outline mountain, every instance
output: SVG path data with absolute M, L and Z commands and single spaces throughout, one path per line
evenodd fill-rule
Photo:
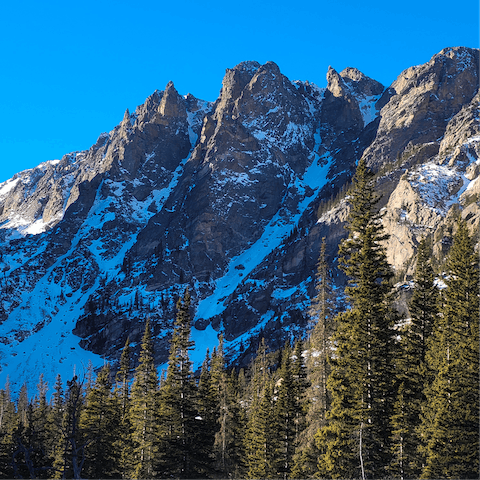
M 327 254 L 334 267 L 338 243 L 345 235 L 344 224 L 349 208 L 345 191 L 362 155 L 375 172 L 385 214 L 384 223 L 388 233 L 387 254 L 399 281 L 407 280 L 414 268 L 416 247 L 423 235 L 432 234 L 435 257 L 440 261 L 448 249 L 455 217 L 459 212 L 478 237 L 480 218 L 480 137 L 479 50 L 459 47 L 444 49 L 424 65 L 408 68 L 387 88 L 354 68 L 327 71 L 328 88 L 286 78 L 275 63 L 244 62 L 226 71 L 219 98 L 212 103 L 179 94 L 171 81 L 163 91 L 155 91 L 133 114 L 127 110 L 121 123 L 109 133 L 103 133 L 89 150 L 70 154 L 20 173 L 0 185 L 0 259 L 2 300 L 0 304 L 0 385 L 9 377 L 13 391 L 26 381 L 32 393 L 42 371 L 51 387 L 58 372 L 67 380 L 74 372 L 84 375 L 91 361 L 94 368 L 117 360 L 128 336 L 137 349 L 148 317 L 153 328 L 158 366 L 166 361 L 177 299 L 189 286 L 194 307 L 194 362 L 201 363 L 207 347 L 214 348 L 219 332 L 224 334 L 229 361 L 246 362 L 263 335 L 272 347 L 281 346 L 290 335 L 305 331 L 309 323 L 308 310 L 315 288 L 315 271 L 322 237 L 327 238 Z M 346 279 L 333 268 L 339 305 Z

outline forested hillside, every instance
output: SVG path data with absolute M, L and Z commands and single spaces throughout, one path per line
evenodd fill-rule
M 470 479 L 479 477 L 479 260 L 465 222 L 459 216 L 455 224 L 453 242 L 442 265 L 432 266 L 431 238 L 424 236 L 420 242 L 408 305 L 408 315 L 400 315 L 394 304 L 393 270 L 387 261 L 385 245 L 388 236 L 383 229 L 373 173 L 360 160 L 348 197 L 350 211 L 347 221 L 348 235 L 339 246 L 339 267 L 348 278 L 347 307 L 340 312 L 334 302 L 331 262 L 322 241 L 316 275 L 316 295 L 308 312 L 310 327 L 303 337 L 291 338 L 281 350 L 272 350 L 265 339 L 259 339 L 256 355 L 247 369 L 226 368 L 222 335 L 216 348 L 207 354 L 199 377 L 194 375 L 190 354 L 194 346 L 191 338 L 192 312 L 188 288 L 178 301 L 167 369 L 159 377 L 155 362 L 150 320 L 146 318 L 140 354 L 136 359 L 127 340 L 116 373 L 107 362 L 98 374 L 62 379 L 59 375 L 53 389 L 40 376 L 36 393 L 22 389 L 18 399 L 11 398 L 8 383 L 0 393 L 0 477 L 5 478 L 458 478 Z

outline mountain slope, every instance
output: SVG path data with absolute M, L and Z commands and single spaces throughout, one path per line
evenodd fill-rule
M 423 234 L 433 233 L 437 257 L 447 251 L 454 213 L 460 211 L 473 231 L 479 227 L 480 124 L 478 86 L 479 51 L 461 47 L 443 50 L 424 65 L 405 70 L 388 89 L 351 67 L 339 73 L 331 67 L 327 73 L 328 86 L 324 90 L 306 82 L 290 82 L 274 63 L 244 62 L 226 71 L 219 98 L 213 104 L 179 94 L 172 83 L 149 97 L 132 115 L 127 111 L 121 123 L 87 151 L 73 153 L 18 174 L 0 186 L 2 297 L 0 312 L 0 383 L 9 375 L 15 389 L 27 379 L 31 391 L 42 371 L 52 386 L 57 372 L 67 379 L 74 369 L 83 373 L 89 360 L 96 366 L 116 359 L 128 336 L 135 346 L 140 340 L 147 316 L 153 327 L 158 365 L 165 363 L 177 296 L 189 285 L 193 297 L 197 364 L 202 361 L 206 346 L 214 347 L 218 332 L 224 333 L 229 359 L 247 358 L 259 335 L 265 335 L 272 346 L 283 344 L 286 335 L 305 329 L 310 298 L 314 293 L 314 274 L 321 238 L 327 236 L 329 258 L 334 260 L 348 210 L 345 198 L 329 203 L 349 181 L 362 154 L 378 175 L 378 190 L 384 193 L 385 225 L 391 237 L 387 244 L 388 257 L 398 273 L 412 271 L 416 246 Z M 345 279 L 335 272 L 339 293 Z

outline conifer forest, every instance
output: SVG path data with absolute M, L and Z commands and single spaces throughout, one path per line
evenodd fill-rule
M 176 320 L 170 343 L 169 367 L 160 376 L 155 365 L 150 326 L 147 318 L 140 355 L 134 360 L 128 340 L 116 372 L 106 363 L 102 370 L 84 378 L 58 379 L 54 386 L 46 386 L 40 371 L 37 392 L 22 391 L 14 400 L 7 383 L 0 392 L 0 478 L 187 478 L 304 479 L 308 478 L 405 479 L 473 479 L 479 477 L 479 264 L 473 241 L 463 220 L 456 221 L 452 244 L 442 265 L 434 265 L 428 236 L 419 244 L 408 319 L 395 309 L 393 271 L 387 261 L 383 244 L 385 238 L 371 171 L 360 160 L 348 197 L 351 206 L 348 221 L 348 235 L 339 245 L 338 264 L 349 280 L 345 291 L 348 307 L 340 312 L 334 301 L 330 261 L 325 254 L 325 242 L 319 253 L 316 294 L 309 312 L 312 326 L 304 338 L 291 339 L 280 351 L 272 351 L 264 339 L 259 338 L 256 355 L 248 368 L 226 367 L 221 336 L 217 347 L 206 355 L 200 374 L 194 375 L 189 354 L 194 347 L 190 334 L 192 319 L 188 289 L 178 301 Z

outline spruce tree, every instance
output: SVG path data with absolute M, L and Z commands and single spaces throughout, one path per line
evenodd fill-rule
M 51 407 L 47 416 L 47 437 L 46 454 L 52 459 L 55 478 L 58 478 L 58 469 L 62 467 L 63 464 L 61 460 L 64 452 L 63 433 L 62 427 L 65 408 L 65 401 L 62 380 L 60 374 L 57 375 L 51 402 Z
M 365 160 L 360 159 L 354 179 L 350 202 L 351 207 L 347 224 L 349 235 L 339 246 L 339 266 L 348 277 L 349 286 L 345 290 L 352 308 L 337 317 L 337 331 L 334 337 L 336 349 L 331 358 L 332 372 L 327 383 L 332 395 L 332 405 L 328 417 L 328 424 L 317 437 L 317 443 L 323 451 L 319 464 L 321 475 L 336 477 L 381 477 L 385 475 L 391 459 L 390 436 L 390 421 L 394 398 L 393 381 L 393 360 L 394 340 L 393 327 L 395 315 L 390 306 L 390 299 L 392 271 L 386 259 L 385 249 L 382 243 L 386 239 L 377 205 L 379 199 L 375 192 L 374 175 L 367 167 Z
M 50 455 L 49 447 L 50 443 L 50 426 L 49 422 L 51 407 L 47 401 L 48 384 L 44 381 L 43 374 L 41 374 L 37 386 L 37 393 L 33 401 L 33 419 L 32 423 L 35 425 L 34 436 L 35 434 L 34 443 L 36 448 L 35 453 L 36 476 L 39 478 L 48 478 L 52 471 L 53 463 L 53 459 Z
M 118 478 L 119 474 L 118 468 L 120 457 L 120 453 L 115 444 L 120 433 L 120 410 L 117 398 L 113 393 L 109 367 L 107 363 L 101 370 L 86 396 L 85 405 L 82 410 L 80 422 L 85 444 L 85 462 L 83 468 L 84 475 L 88 478 Z
M 426 352 L 438 313 L 438 290 L 434 282 L 434 274 L 431 262 L 432 253 L 430 243 L 425 238 L 419 243 L 414 280 L 414 291 L 409 306 L 411 320 L 401 332 L 400 349 L 396 360 L 397 368 L 398 396 L 394 407 L 394 414 L 392 418 L 393 432 L 392 444 L 394 459 L 391 471 L 402 478 L 419 478 L 424 460 L 420 452 L 421 439 L 419 430 L 421 415 L 425 407 L 426 399 L 424 393 L 425 384 L 432 378 L 426 363 Z
M 0 390 L 0 476 L 4 478 L 14 478 L 13 461 L 13 457 L 16 447 L 15 436 L 18 426 L 18 417 L 16 413 L 15 404 L 11 398 L 10 385 L 8 377 L 4 389 Z
M 28 397 L 28 392 L 26 383 L 24 383 L 20 389 L 17 401 L 17 414 L 20 422 L 23 426 L 27 426 L 27 412 L 29 404 Z
M 478 478 L 479 474 L 479 342 L 479 272 L 478 257 L 464 221 L 460 221 L 447 259 L 446 288 L 443 293 L 439 319 L 427 355 L 427 360 L 435 375 L 433 383 L 426 390 L 427 406 L 423 420 L 422 429 L 425 444 L 426 464 L 421 478 Z
M 83 404 L 83 390 L 82 385 L 77 376 L 74 376 L 71 381 L 67 381 L 67 390 L 65 396 L 63 408 L 63 416 L 61 425 L 60 434 L 57 438 L 56 456 L 54 460 L 55 478 L 80 478 L 84 460 L 84 447 L 85 447 L 79 426 L 80 415 Z
M 299 395 L 299 389 L 294 377 L 291 358 L 292 354 L 291 347 L 287 344 L 282 353 L 282 364 L 278 374 L 279 378 L 275 395 L 276 399 L 274 405 L 273 418 L 275 422 L 275 433 L 277 437 L 277 449 L 275 452 L 275 469 L 279 478 L 290 479 L 293 463 L 293 459 L 298 439 L 298 422 L 301 406 Z
M 16 446 L 14 454 L 14 476 L 18 478 L 48 478 L 52 472 L 53 459 L 49 457 L 47 450 L 48 438 L 47 421 L 49 410 L 49 406 L 46 400 L 46 393 L 47 387 L 41 374 L 37 387 L 38 391 L 33 401 L 29 402 L 25 410 L 24 420 L 18 424 L 18 428 L 15 434 L 16 442 Z
M 216 470 L 225 478 L 232 476 L 236 478 L 244 477 L 244 443 L 246 420 L 245 412 L 241 404 L 238 377 L 233 369 L 229 376 L 224 371 L 219 380 L 219 407 L 218 430 L 215 437 L 214 451 L 216 462 Z
M 133 449 L 132 438 L 132 426 L 130 412 L 130 381 L 132 373 L 131 346 L 128 338 L 121 355 L 119 369 L 116 376 L 116 386 L 115 393 L 119 407 L 119 424 L 120 426 L 116 444 L 116 447 L 119 453 L 119 473 L 121 478 L 128 478 L 132 468 Z
M 198 442 L 197 430 L 200 420 L 197 409 L 197 392 L 189 352 L 194 348 L 194 342 L 190 339 L 191 325 L 190 303 L 191 299 L 188 288 L 177 303 L 177 313 L 170 348 L 170 353 L 166 377 L 160 392 L 160 403 L 162 450 L 160 469 L 162 476 L 173 476 L 177 478 L 198 478 L 206 475 L 203 460 L 196 455 L 196 449 Z
M 274 413 L 274 382 L 270 370 L 270 363 L 267 357 L 267 346 L 263 336 L 250 369 L 252 375 L 247 389 L 245 402 L 248 403 L 248 410 L 244 441 L 245 457 L 245 472 L 247 478 L 273 478 L 277 474 L 276 470 L 277 466 L 275 461 L 278 448 L 277 428 Z
M 246 478 L 258 479 L 277 478 L 277 467 L 278 439 L 274 414 L 274 396 L 273 381 L 269 379 L 259 396 L 254 398 L 250 411 L 246 429 L 245 440 L 245 458 Z
M 316 429 L 325 424 L 326 413 L 329 406 L 329 401 L 327 389 L 327 380 L 330 369 L 328 358 L 331 346 L 330 338 L 333 332 L 333 313 L 331 279 L 326 256 L 326 244 L 325 237 L 323 237 L 317 271 L 317 281 L 316 286 L 317 294 L 313 300 L 310 311 L 310 315 L 314 323 L 314 327 L 311 332 L 308 344 L 310 352 L 308 365 L 309 375 L 309 379 L 313 390 L 309 392 L 309 397 L 311 401 L 315 397 L 315 404 L 310 417 L 311 420 L 316 420 Z
M 294 462 L 293 475 L 297 478 L 312 477 L 317 470 L 317 460 L 319 453 L 315 443 L 315 435 L 320 428 L 326 425 L 326 416 L 330 403 L 330 398 L 326 383 L 330 372 L 330 366 L 328 359 L 331 348 L 331 337 L 333 333 L 333 310 L 331 276 L 326 257 L 326 240 L 323 236 L 321 245 L 316 277 L 316 295 L 313 299 L 309 313 L 313 324 L 307 343 L 308 354 L 306 364 L 306 371 L 307 375 L 306 382 L 308 386 L 305 393 L 306 427 L 300 435 L 299 442 Z
M 213 449 L 217 427 L 219 398 L 217 385 L 214 384 L 213 373 L 213 364 L 215 363 L 216 353 L 215 349 L 211 359 L 208 348 L 207 350 L 206 357 L 203 363 L 198 386 L 196 407 L 197 413 L 197 423 L 196 434 L 201 441 L 197 445 L 195 449 L 198 460 L 203 464 L 201 470 L 204 474 L 210 476 L 214 470 L 214 458 Z M 215 379 L 216 383 L 219 380 Z
M 158 385 L 158 376 L 154 361 L 154 352 L 149 320 L 147 319 L 140 352 L 139 363 L 135 371 L 131 394 L 130 417 L 132 428 L 133 456 L 130 477 L 139 478 L 148 478 L 156 475 L 156 464 L 158 453 L 158 405 L 157 401 Z

